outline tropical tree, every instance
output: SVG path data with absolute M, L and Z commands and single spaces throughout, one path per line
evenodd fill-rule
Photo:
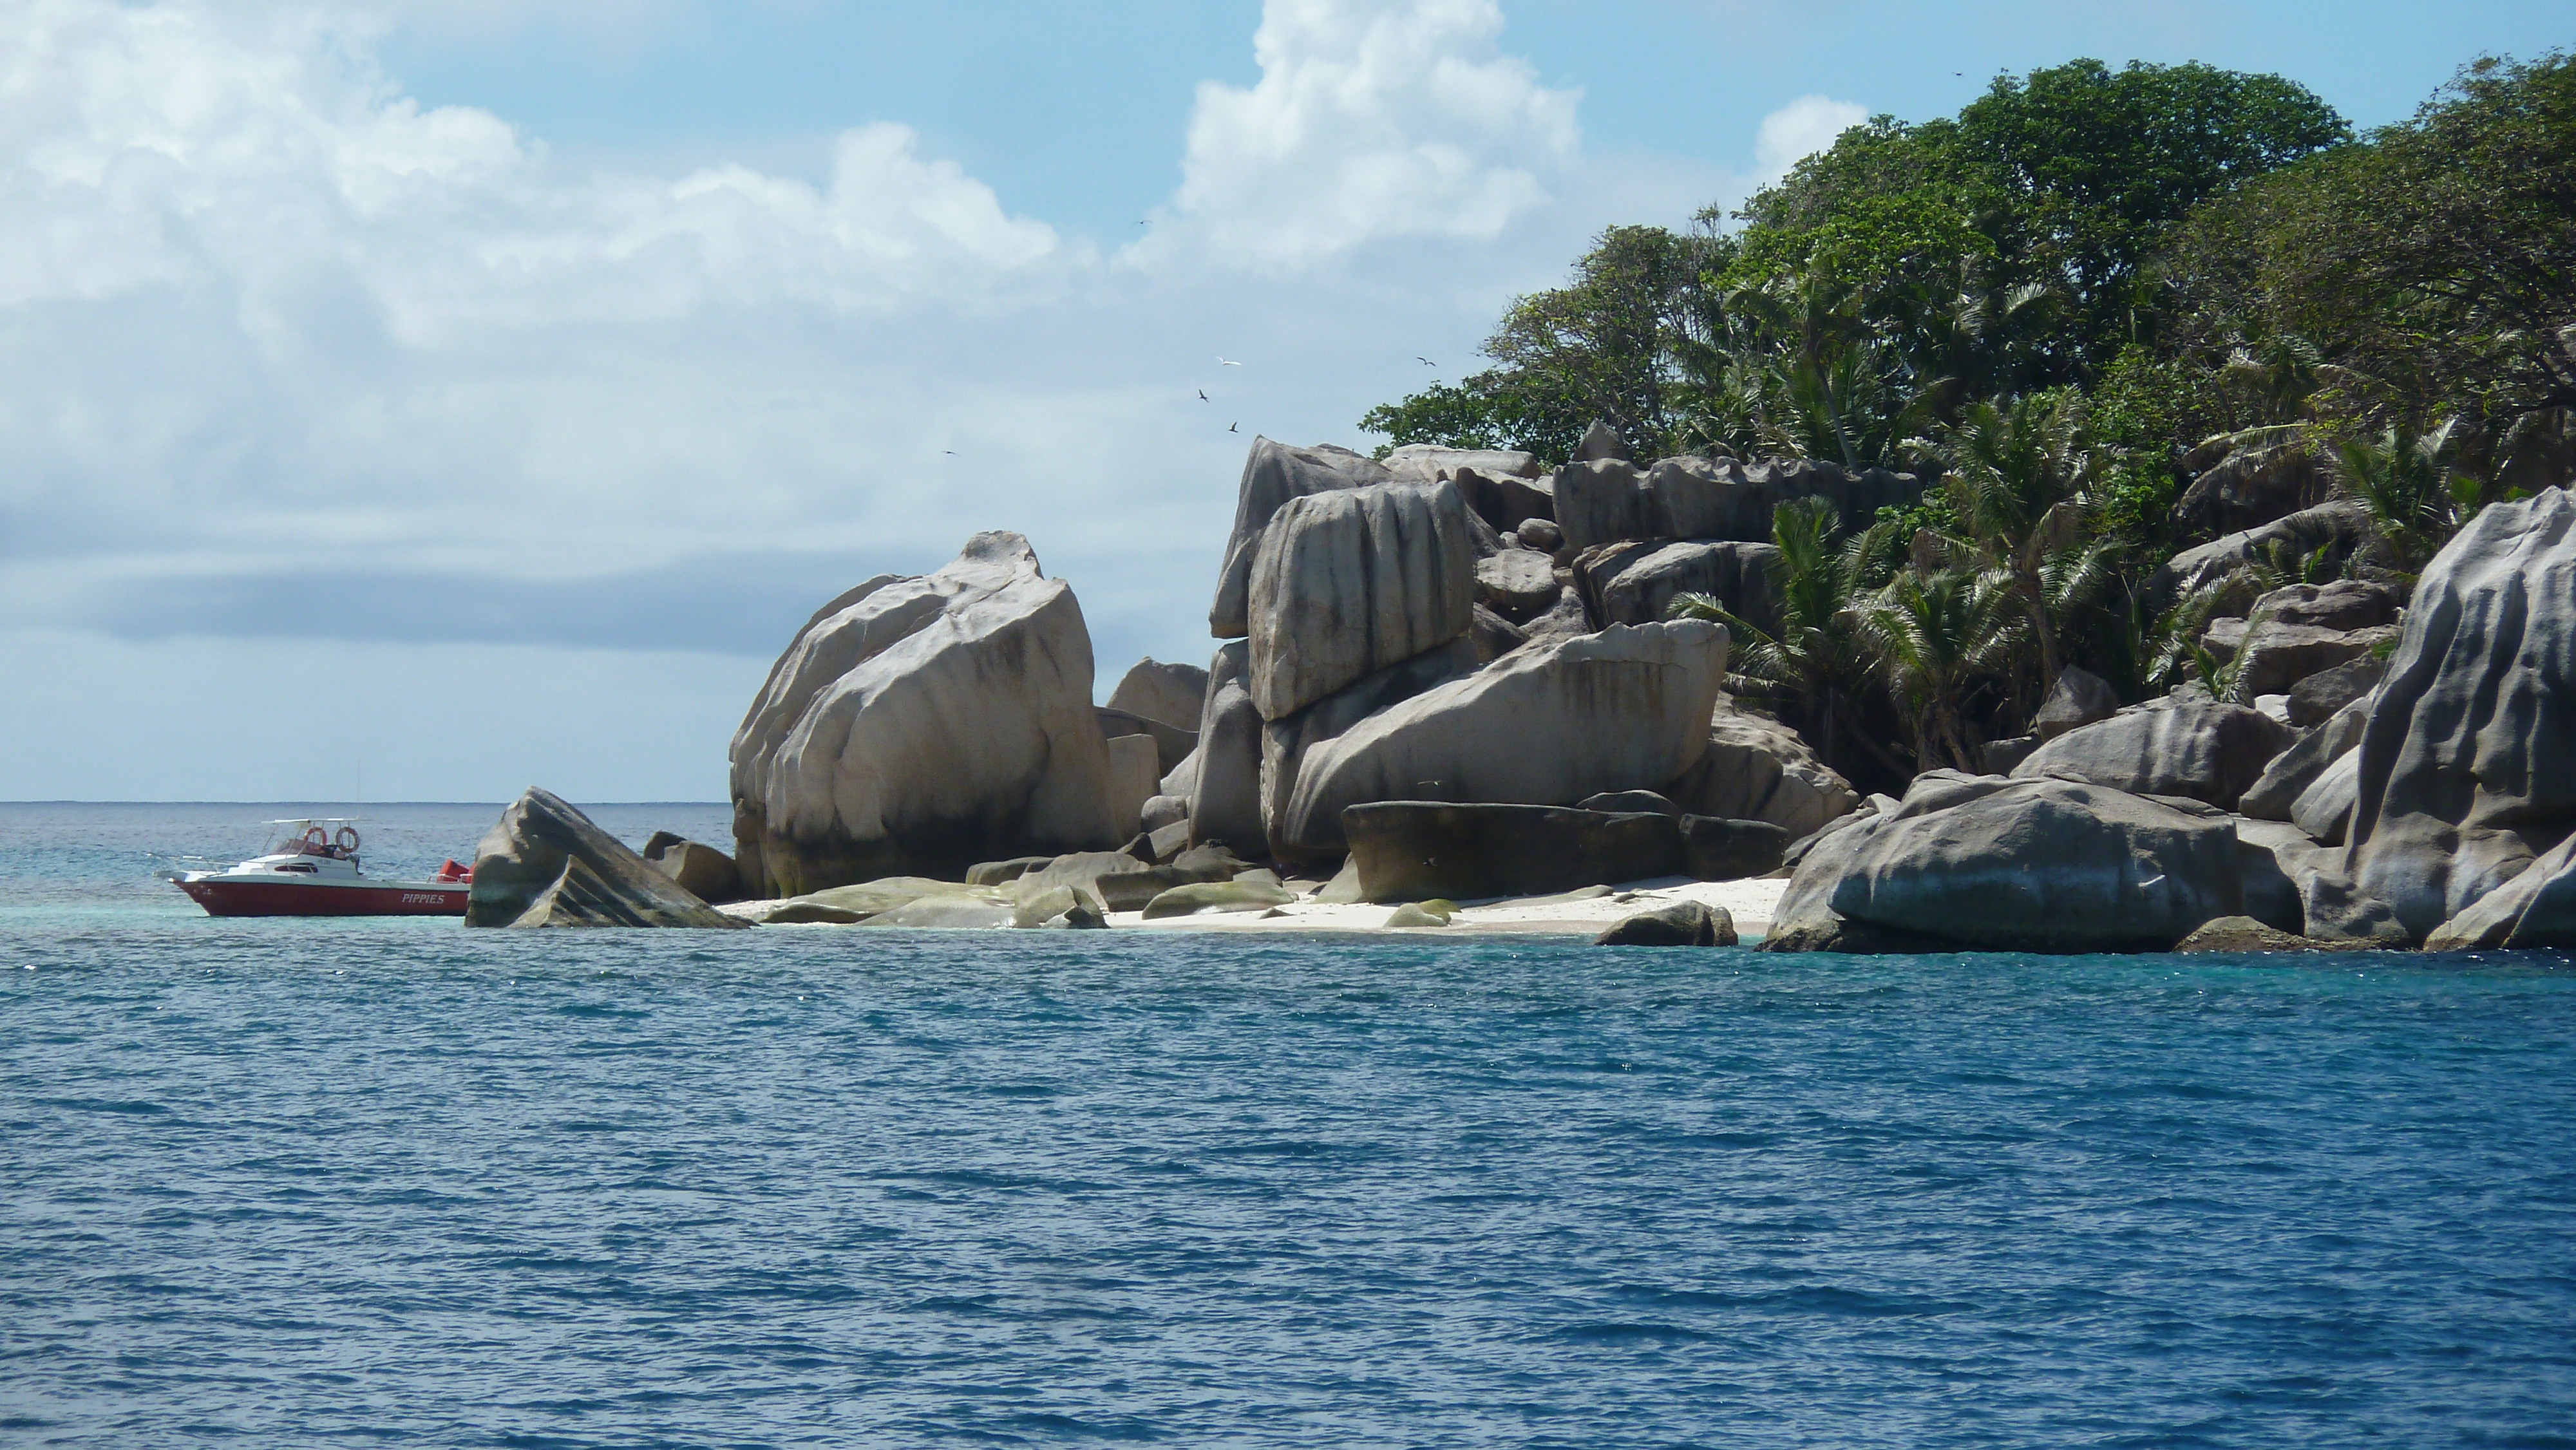
M 2026 628 L 2019 604 L 1996 572 L 1944 568 L 1928 572 L 1908 567 L 1855 607 L 1856 634 L 1878 662 L 1911 720 L 1920 769 L 1946 765 L 1974 773 L 1982 768 L 1968 731 L 1969 697 L 2008 664 Z
M 1861 644 L 1852 607 L 1884 546 L 1885 532 L 1865 530 L 1842 539 L 1837 512 L 1829 501 L 1814 497 L 1787 502 L 1773 510 L 1772 533 L 1776 552 L 1769 579 L 1778 617 L 1772 628 L 1734 613 L 1709 594 L 1679 594 L 1667 608 L 1667 618 L 1704 618 L 1725 624 L 1735 640 L 1730 686 L 1778 710 L 1831 763 L 1849 760 L 1853 752 L 1869 752 L 1900 775 L 1910 774 L 1861 727 L 1867 697 L 1874 687 L 1875 662 Z
M 2338 445 L 2342 485 L 2370 513 L 2377 533 L 2398 568 L 2411 571 L 2420 567 L 2476 508 L 2481 490 L 2480 480 L 2454 469 L 2459 420 L 2450 418 L 2429 433 L 2419 434 L 2401 424 L 2390 425 L 2377 440 L 2347 440 Z
M 2085 538 L 2082 497 L 2097 467 L 2080 394 L 2060 392 L 1969 405 L 1959 422 L 1948 429 L 1938 452 L 1948 471 L 1943 486 L 1964 547 L 2009 596 L 2037 650 L 2040 688 L 2051 686 L 2066 663 L 2060 639 L 2065 621 L 2110 582 L 2104 550 Z

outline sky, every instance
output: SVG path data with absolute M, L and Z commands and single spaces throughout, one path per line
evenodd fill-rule
M 2400 120 L 2478 53 L 2537 55 L 2572 39 L 2560 6 L 2361 3 L 1895 4 L 1833 0 L 1201 0 L 1197 3 L 868 5 L 820 0 L 172 0 L 0 0 L 0 799 L 503 800 L 536 783 L 583 801 L 722 799 L 727 742 L 771 661 L 817 604 L 872 573 L 930 571 L 983 528 L 1020 530 L 1083 603 L 1103 696 L 1137 657 L 1205 661 L 1205 612 L 1250 437 L 1370 446 L 1355 420 L 1372 405 L 1477 369 L 1476 347 L 1513 296 L 1555 284 L 1600 228 L 1729 206 L 1864 115 L 1948 115 L 1997 75 L 2076 58 L 2190 60 L 2290 75 L 2364 127 Z

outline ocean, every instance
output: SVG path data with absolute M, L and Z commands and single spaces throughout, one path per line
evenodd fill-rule
M 247 856 L 260 819 L 323 807 L 0 805 L 0 1442 L 10 1445 L 873 1446 L 1161 1443 L 1190 1446 L 2576 1446 L 2576 971 L 2568 958 L 1793 957 L 1541 941 L 768 929 L 729 933 L 467 933 L 450 920 L 215 921 L 151 875 L 157 853 Z M 498 806 L 368 806 L 371 871 L 408 874 L 467 857 Z M 634 842 L 659 825 L 724 842 L 721 806 L 603 807 L 600 823 Z

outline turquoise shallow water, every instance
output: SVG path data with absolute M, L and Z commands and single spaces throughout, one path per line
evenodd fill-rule
M 774 1446 L 1160 1442 L 1197 1446 L 2573 1446 L 2576 1431 L 2576 972 L 2565 959 L 1801 958 L 1451 939 L 1375 941 L 803 930 L 512 936 L 434 922 L 214 922 L 148 875 L 150 849 L 236 854 L 262 807 L 0 807 L 0 1443 L 86 1445 Z M 496 808 L 376 807 L 379 864 L 421 870 L 469 848 Z M 630 840 L 663 823 L 722 839 L 720 809 L 603 810 Z

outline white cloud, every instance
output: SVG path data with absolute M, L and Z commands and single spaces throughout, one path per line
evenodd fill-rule
M 1776 182 L 1805 157 L 1830 147 L 1843 131 L 1868 119 L 1865 107 L 1818 94 L 1799 97 L 1765 116 L 1758 126 L 1755 149 L 1756 186 Z
M 1358 414 L 1425 381 L 1416 352 L 1462 367 L 1508 297 L 1551 281 L 1603 223 L 1685 214 L 1712 186 L 1706 169 L 1577 155 L 1574 101 L 1498 50 L 1491 0 L 1366 5 L 1272 0 L 1258 38 L 1259 84 L 1203 90 L 1177 190 L 1140 265 L 1114 265 L 1004 201 L 896 123 L 845 131 L 813 181 L 735 165 L 615 173 L 570 165 L 496 114 L 416 103 L 371 60 L 383 21 L 258 0 L 0 0 L 0 364 L 0 649 L 59 711 L 1 793 L 188 794 L 129 755 L 133 718 L 255 719 L 250 680 L 362 655 L 440 684 L 402 699 L 418 738 L 482 739 L 487 693 L 543 700 L 550 739 L 671 721 L 652 748 L 720 780 L 731 663 L 775 649 L 815 600 L 873 571 L 935 567 L 975 529 L 1020 528 L 1080 593 L 1107 680 L 1138 654 L 1204 658 L 1204 612 L 1245 443 L 1254 434 L 1354 442 Z M 471 765 L 521 784 L 559 768 L 525 740 Z M 679 651 L 695 684 L 685 721 L 653 704 Z M 177 658 L 239 663 L 243 701 L 223 701 L 225 669 L 173 670 Z M 424 796 L 489 790 L 480 772 L 411 784 Z M 1368 244 L 1368 267 L 1316 265 Z
M 398 336 L 418 342 L 446 327 L 667 316 L 716 301 L 784 300 L 860 308 L 987 286 L 993 273 L 1029 267 L 1059 250 L 1050 227 L 1006 215 L 992 191 L 948 161 L 922 159 L 911 129 L 878 123 L 839 136 L 827 188 L 723 166 L 676 179 L 559 176 L 497 116 L 465 107 L 421 110 L 348 50 L 349 33 L 308 20 L 250 20 L 182 4 L 130 8 L 103 0 L 23 0 L 0 10 L 17 41 L 0 76 L 0 305 L 55 298 L 97 300 L 149 286 L 211 283 L 238 288 L 254 313 L 332 273 L 380 305 Z
M 1521 214 L 1548 201 L 1548 180 L 1571 164 L 1578 151 L 1577 92 L 1544 89 L 1527 63 L 1495 52 L 1503 17 L 1492 0 L 1269 0 L 1254 43 L 1262 78 L 1249 89 L 1202 82 L 1190 124 L 1181 186 L 1167 215 L 1183 238 L 1221 260 L 1290 267 L 1379 238 L 1421 236 L 1490 240 Z M 1157 256 L 1172 243 L 1168 233 L 1141 244 L 1144 255 Z

